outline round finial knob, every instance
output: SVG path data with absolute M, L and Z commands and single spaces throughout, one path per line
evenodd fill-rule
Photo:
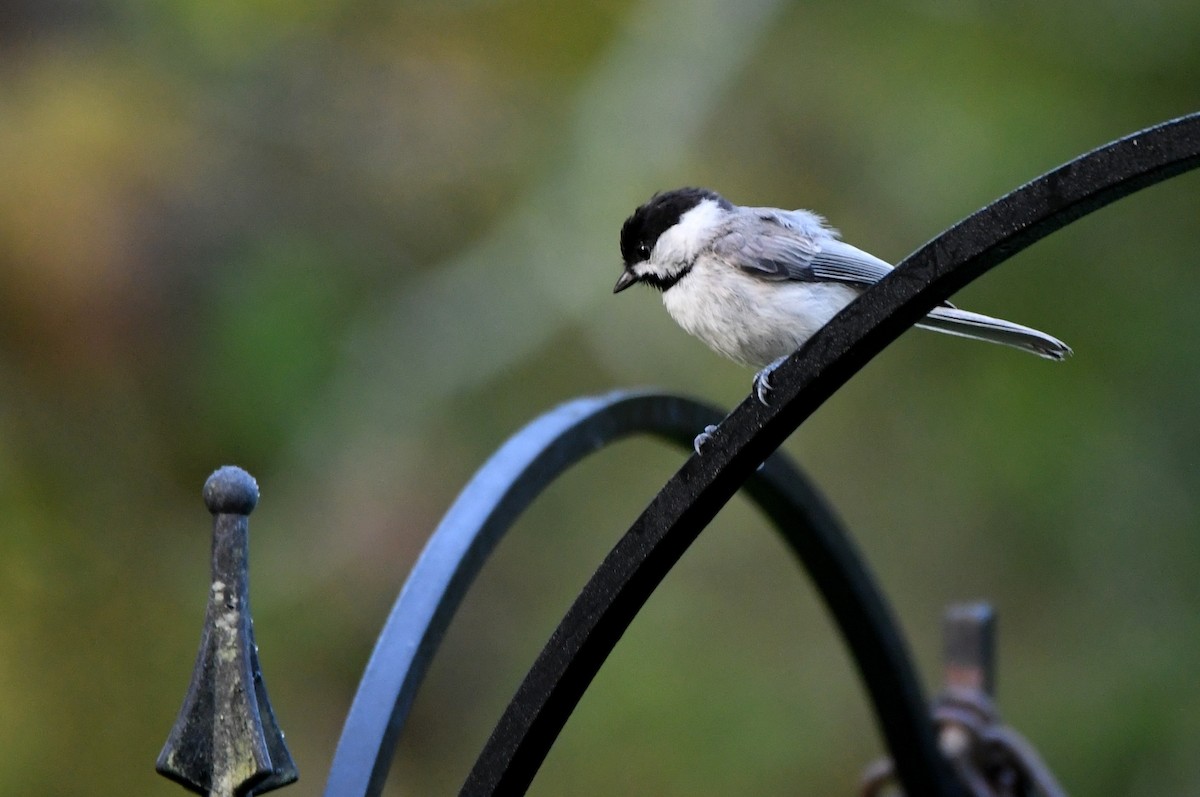
M 203 497 L 210 512 L 214 514 L 231 514 L 250 515 L 259 500 L 259 488 L 253 477 L 243 469 L 235 466 L 223 466 L 215 471 L 207 480 L 203 489 Z

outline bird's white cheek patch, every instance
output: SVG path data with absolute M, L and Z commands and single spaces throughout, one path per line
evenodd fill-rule
M 701 249 L 711 242 L 715 226 L 721 221 L 722 210 L 714 200 L 704 200 L 683 215 L 676 224 L 660 236 L 655 247 L 655 253 L 658 259 L 675 260 L 692 260 Z

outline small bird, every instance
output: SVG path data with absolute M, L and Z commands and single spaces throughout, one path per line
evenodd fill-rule
M 753 390 L 761 402 L 769 405 L 770 375 L 783 361 L 860 294 L 891 271 L 893 266 L 839 239 L 839 233 L 812 211 L 737 206 L 712 190 L 692 187 L 660 192 L 640 207 L 624 222 L 619 241 L 625 268 L 614 286 L 614 294 L 640 282 L 660 290 L 666 310 L 679 325 L 718 352 L 740 363 L 760 369 L 754 379 Z M 1072 352 L 1061 340 L 1025 326 L 960 309 L 947 302 L 931 311 L 917 326 L 943 333 L 1010 346 L 1059 362 Z

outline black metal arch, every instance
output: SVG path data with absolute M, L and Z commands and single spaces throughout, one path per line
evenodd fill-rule
M 523 794 L 586 687 L 642 605 L 693 540 L 752 473 L 818 407 L 866 363 L 937 304 L 991 268 L 1065 225 L 1111 202 L 1200 165 L 1200 114 L 1193 114 L 1139 132 L 1084 155 L 1036 179 L 956 224 L 904 260 L 897 269 L 844 310 L 773 374 L 773 405 L 767 409 L 750 396 L 723 421 L 702 456 L 692 456 L 664 487 L 610 553 L 561 621 L 500 719 L 462 788 L 461 795 Z M 895 747 L 911 740 L 897 739 L 886 725 L 884 730 L 907 794 L 947 795 L 960 793 L 957 784 L 942 776 L 943 767 L 925 765 L 923 757 L 900 755 Z M 867 685 L 876 706 L 886 699 L 870 681 Z M 921 731 L 920 751 L 927 750 L 928 729 Z
M 628 435 L 648 432 L 690 449 L 696 431 L 720 419 L 720 411 L 689 399 L 647 392 L 618 392 L 605 396 L 575 400 L 543 415 L 508 440 L 476 474 L 447 513 L 418 560 L 390 614 L 365 671 L 338 744 L 325 792 L 328 797 L 378 794 L 382 790 L 400 732 L 433 655 L 451 618 L 489 553 L 515 519 L 550 482 L 582 457 Z M 897 760 L 910 760 L 930 778 L 951 779 L 933 743 L 931 721 L 905 643 L 869 571 L 819 493 L 784 455 L 776 454 L 746 482 L 747 493 L 765 512 L 810 573 L 856 659 Z

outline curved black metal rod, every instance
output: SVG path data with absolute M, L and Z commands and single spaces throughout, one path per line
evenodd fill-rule
M 463 787 L 461 795 L 523 794 L 578 700 L 629 623 L 684 550 L 767 456 L 831 395 L 875 355 L 940 302 L 994 266 L 1069 223 L 1117 199 L 1200 165 L 1200 113 L 1147 129 L 1076 158 L 980 210 L 927 243 L 832 320 L 774 372 L 772 406 L 767 408 L 749 396 L 717 429 L 703 455 L 690 458 L 659 493 L 601 565 L 554 632 L 496 726 Z M 908 794 L 939 795 L 953 793 L 914 758 L 896 755 L 898 773 Z M 896 737 L 895 728 L 883 727 L 892 752 L 907 741 Z M 886 699 L 867 684 L 876 705 Z
M 327 797 L 379 794 L 414 697 L 447 625 L 486 557 L 520 512 L 557 476 L 587 454 L 633 433 L 653 433 L 690 449 L 695 431 L 721 418 L 716 409 L 685 398 L 649 393 L 622 392 L 570 402 L 540 417 L 511 438 L 476 474 L 439 525 L 412 571 L 384 627 L 362 679 L 341 736 L 325 791 Z M 807 568 L 853 652 L 871 694 L 884 697 L 875 710 L 909 739 L 927 735 L 932 725 L 904 641 L 874 580 L 822 498 L 788 459 L 779 453 L 747 482 L 747 493 L 759 504 Z M 942 761 L 931 745 L 916 766 L 938 768 Z M 897 758 L 914 752 L 892 748 Z

